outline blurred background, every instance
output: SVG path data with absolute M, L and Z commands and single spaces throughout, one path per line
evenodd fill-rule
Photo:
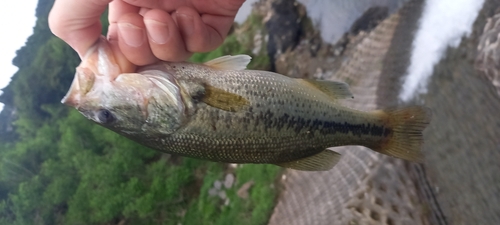
M 1 9 L 0 18 L 3 34 L 0 38 L 0 89 L 0 224 L 321 224 L 500 224 L 500 2 L 496 0 L 358 0 L 248 0 L 240 10 L 230 34 L 222 46 L 212 52 L 194 55 L 189 61 L 202 62 L 224 55 L 247 54 L 253 57 L 249 69 L 269 70 L 293 77 L 344 81 L 350 85 L 355 98 L 341 102 L 356 109 L 368 110 L 416 104 L 426 105 L 432 109 L 433 119 L 425 131 L 424 164 L 416 164 L 380 155 L 356 146 L 336 148 L 343 156 L 338 165 L 328 172 L 303 172 L 283 169 L 272 165 L 249 165 L 223 164 L 164 154 L 144 147 L 88 121 L 76 111 L 62 105 L 60 101 L 68 89 L 80 60 L 74 51 L 50 32 L 46 21 L 54 0 L 11 2 Z

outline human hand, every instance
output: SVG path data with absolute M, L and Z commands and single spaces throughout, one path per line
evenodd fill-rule
M 136 65 L 144 65 L 153 63 L 159 60 L 170 61 L 181 61 L 186 59 L 195 52 L 205 52 L 217 48 L 224 40 L 233 22 L 236 14 L 245 0 L 56 0 L 49 16 L 49 24 L 51 31 L 77 51 L 79 55 L 83 56 L 90 46 L 96 42 L 100 35 L 102 26 L 99 19 L 109 3 L 109 20 L 108 37 L 114 53 L 120 62 L 129 61 Z

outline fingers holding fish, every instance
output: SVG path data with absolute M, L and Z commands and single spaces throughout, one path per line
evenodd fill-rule
M 179 29 L 176 24 L 171 15 L 162 10 L 152 9 L 144 13 L 144 22 L 147 29 L 148 39 L 150 47 L 154 56 L 164 61 L 182 61 L 187 59 L 192 53 L 187 51 L 185 45 L 184 41 L 181 36 Z
M 235 15 L 244 0 L 212 0 L 202 1 L 164 0 L 160 1 L 156 0 L 137 1 L 133 0 L 94 0 L 90 1 L 76 0 L 57 0 L 54 5 L 49 16 L 49 25 L 52 32 L 66 42 L 83 57 L 88 50 L 97 40 L 101 34 L 102 26 L 100 19 L 109 4 L 109 16 L 108 39 L 111 43 L 114 55 L 123 60 L 118 60 L 140 66 L 154 63 L 160 61 L 184 61 L 195 52 L 205 52 L 216 49 L 223 41 L 232 25 Z M 133 71 L 134 65 L 122 67 L 133 69 L 124 71 Z
M 108 39 L 112 42 L 118 42 L 119 50 L 131 63 L 138 65 L 144 65 L 153 63 L 159 60 L 167 60 L 159 55 L 155 55 L 152 48 L 157 47 L 149 44 L 153 43 L 149 37 L 148 33 L 154 32 L 155 34 L 166 35 L 168 36 L 168 31 L 162 27 L 151 30 L 146 24 L 146 20 L 156 20 L 159 24 L 176 25 L 172 23 L 168 24 L 168 19 L 172 21 L 169 15 L 161 10 L 148 9 L 135 5 L 133 5 L 121 0 L 110 2 L 109 13 L 109 18 L 110 26 L 108 30 Z M 147 15 L 159 15 L 158 10 L 159 11 L 167 15 L 151 17 Z M 160 48 L 165 46 L 159 46 Z
M 207 52 L 216 49 L 224 40 L 234 20 L 234 16 L 225 16 L 206 14 L 200 15 L 195 9 L 188 7 L 180 7 L 173 15 L 173 16 L 184 40 L 187 51 L 192 52 Z
M 120 49 L 129 61 L 137 65 L 145 65 L 157 62 L 158 60 L 169 61 L 183 61 L 193 54 L 186 50 L 186 44 L 181 35 L 181 32 L 171 15 L 165 11 L 157 9 L 143 10 L 137 9 L 136 12 L 132 12 L 125 14 L 121 13 L 120 18 L 115 18 L 118 29 L 117 37 Z M 110 22 L 113 14 L 110 14 Z
M 187 53 L 200 52 L 205 52 L 213 50 L 218 47 L 222 43 L 233 23 L 235 17 L 244 0 L 193 0 L 189 1 L 185 0 L 121 0 L 129 4 L 142 8 L 141 13 L 144 13 L 145 9 L 156 9 L 161 10 L 166 14 L 170 14 L 174 20 L 184 40 L 183 46 L 181 42 L 176 45 L 169 45 L 170 48 L 178 48 L 184 46 Z M 181 61 L 183 57 L 181 56 L 175 57 L 176 61 Z M 168 58 L 162 58 L 160 53 L 159 59 L 170 61 Z
M 120 47 L 126 57 L 133 63 L 137 65 L 144 65 L 154 63 L 159 59 L 165 61 L 183 61 L 190 57 L 194 52 L 207 52 L 215 49 L 222 43 L 230 28 L 234 18 L 231 16 L 221 16 L 205 14 L 201 16 L 195 9 L 188 7 L 180 7 L 176 12 L 171 15 L 166 11 L 158 9 L 142 10 L 137 13 L 124 15 L 118 19 Z
M 118 38 L 118 42 L 120 49 L 127 59 L 134 64 L 139 65 L 144 65 L 156 62 L 158 59 L 154 55 L 150 47 L 146 32 L 146 27 L 144 23 L 143 17 L 137 13 L 128 13 L 120 17 L 117 22 Z

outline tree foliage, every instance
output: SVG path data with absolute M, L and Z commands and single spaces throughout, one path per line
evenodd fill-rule
M 69 87 L 76 67 L 80 60 L 75 52 L 66 44 L 51 34 L 47 24 L 47 17 L 54 0 L 40 0 L 36 12 L 38 19 L 32 36 L 28 38 L 25 46 L 18 50 L 13 62 L 19 69 L 14 75 L 10 84 L 3 91 L 0 101 L 6 104 L 5 110 L 0 113 L 0 184 L 0 224 L 102 224 L 176 224 L 180 221 L 189 221 L 184 218 L 185 214 L 202 213 L 196 210 L 205 207 L 214 207 L 206 193 L 200 194 L 201 183 L 207 168 L 217 172 L 215 176 L 221 176 L 224 165 L 191 159 L 185 159 L 173 157 L 149 149 L 90 122 L 76 111 L 62 105 L 60 101 Z M 228 51 L 223 49 L 233 46 L 241 53 L 235 38 L 229 38 L 226 47 L 221 48 L 211 54 L 221 55 Z M 271 179 L 263 182 L 272 182 L 273 173 L 266 173 Z M 209 218 L 216 218 L 217 214 L 211 213 Z M 200 195 L 206 200 L 197 200 Z M 207 55 L 196 55 L 201 58 Z

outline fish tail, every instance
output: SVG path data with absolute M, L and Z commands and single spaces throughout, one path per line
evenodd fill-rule
M 383 113 L 386 118 L 388 127 L 391 131 L 387 138 L 383 139 L 378 147 L 374 149 L 374 150 L 387 155 L 415 162 L 423 162 L 423 156 L 421 149 L 423 142 L 423 137 L 422 133 L 423 131 L 429 123 L 431 118 L 431 111 L 429 108 L 418 106 L 413 106 L 404 108 L 391 110 L 384 110 Z

